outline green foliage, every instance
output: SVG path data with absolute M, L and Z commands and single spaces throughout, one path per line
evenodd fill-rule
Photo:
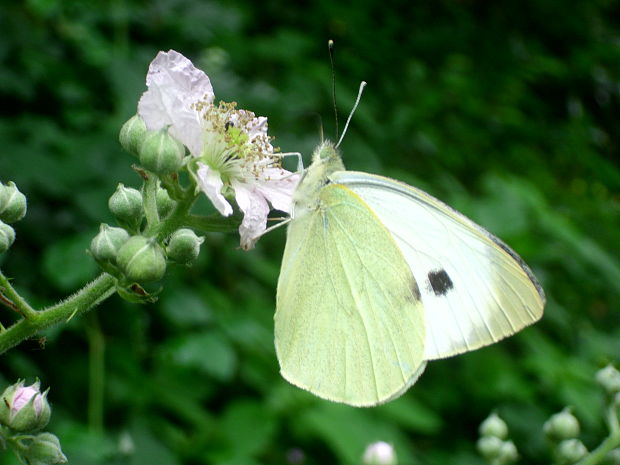
M 283 151 L 302 151 L 307 157 L 320 139 L 317 114 L 322 117 L 326 134 L 334 139 L 327 38 L 336 41 L 336 85 L 341 128 L 361 80 L 369 83 L 341 150 L 348 168 L 386 174 L 430 191 L 495 232 L 522 255 L 542 282 L 549 298 L 544 319 L 538 325 L 493 347 L 429 365 L 423 377 L 401 400 L 375 409 L 355 409 L 327 403 L 289 386 L 279 375 L 272 335 L 275 288 L 285 231 L 269 233 L 251 253 L 238 250 L 238 235 L 208 235 L 192 268 L 178 267 L 168 276 L 157 304 L 137 306 L 115 297 L 96 310 L 104 341 L 105 373 L 93 373 L 93 356 L 101 347 L 82 319 L 46 333 L 47 341 L 31 340 L 0 359 L 0 372 L 5 380 L 37 376 L 52 389 L 49 396 L 55 411 L 49 430 L 58 435 L 71 464 L 285 464 L 290 450 L 302 449 L 306 464 L 331 463 L 356 464 L 370 441 L 383 440 L 394 444 L 401 464 L 481 463 L 475 456 L 476 427 L 493 408 L 509 423 L 524 464 L 541 455 L 545 445 L 533 427 L 569 404 L 584 427 L 586 447 L 600 437 L 602 395 L 592 382 L 595 371 L 620 354 L 620 195 L 617 130 L 620 60 L 616 2 L 607 0 L 463 2 L 315 2 L 304 5 L 278 2 L 165 0 L 155 2 L 31 0 L 6 4 L 0 16 L 0 96 L 1 182 L 14 181 L 28 198 L 28 216 L 14 225 L 17 241 L 1 259 L 3 270 L 45 306 L 91 278 L 96 266 L 85 251 L 101 222 L 114 224 L 106 202 L 119 182 L 138 188 L 139 180 L 129 167 L 134 160 L 118 143 L 119 128 L 136 110 L 148 64 L 159 49 L 175 48 L 209 74 L 217 97 L 269 117 L 270 131 Z M 104 431 L 87 415 L 98 383 L 104 384 Z

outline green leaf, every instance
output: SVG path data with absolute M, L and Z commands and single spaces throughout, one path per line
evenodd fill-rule
M 92 233 L 84 233 L 68 237 L 49 246 L 43 253 L 43 270 L 46 276 L 59 290 L 66 291 L 72 290 L 94 278 L 97 272 L 98 268 L 91 256 L 86 251 L 94 234 L 94 229 Z
M 210 331 L 174 338 L 162 346 L 160 355 L 163 359 L 180 367 L 196 369 L 220 381 L 227 381 L 231 379 L 235 372 L 237 365 L 237 359 L 235 351 L 229 341 L 219 333 Z

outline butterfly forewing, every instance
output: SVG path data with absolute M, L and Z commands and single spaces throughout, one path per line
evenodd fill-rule
M 361 406 L 375 405 L 399 395 L 411 385 L 423 371 L 425 330 L 420 291 L 408 264 L 395 240 L 377 216 L 359 196 L 344 186 L 333 184 L 321 189 L 316 207 L 290 223 L 278 286 L 275 326 L 276 348 L 283 376 L 292 383 L 324 398 Z
M 424 359 L 428 360 L 449 356 L 493 343 L 536 321 L 541 317 L 544 304 L 544 293 L 529 269 L 516 253 L 493 235 L 433 197 L 415 188 L 391 179 L 359 172 L 339 171 L 330 176 L 332 182 L 343 184 L 360 196 L 390 232 L 405 258 L 419 286 L 425 315 L 426 331 Z

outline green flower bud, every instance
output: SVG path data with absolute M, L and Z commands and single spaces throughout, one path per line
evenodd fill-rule
M 201 245 L 204 241 L 204 237 L 199 237 L 190 229 L 179 229 L 173 233 L 169 240 L 166 250 L 169 259 L 181 264 L 191 264 L 199 255 Z
M 30 386 L 24 386 L 24 381 L 20 380 L 15 384 L 6 388 L 1 397 L 0 406 L 0 423 L 1 423 L 16 431 L 23 432 L 37 431 L 45 427 L 49 421 L 51 414 L 51 409 L 46 398 L 48 391 L 41 393 L 39 380 Z
M 55 465 L 67 463 L 68 461 L 66 457 L 62 452 L 60 443 L 57 437 L 50 433 L 44 432 L 46 433 L 41 433 L 34 437 L 32 441 L 26 450 L 21 452 L 21 454 L 27 461 L 28 465 Z
M 120 182 L 115 192 L 109 199 L 108 204 L 110 210 L 119 222 L 136 227 L 140 224 L 144 215 L 142 201 L 142 194 L 136 189 L 126 187 Z
M 147 131 L 145 123 L 139 115 L 135 115 L 123 124 L 119 136 L 119 141 L 123 148 L 131 154 L 137 156 L 139 155 L 139 151 Z
M 9 199 L 9 190 L 4 184 L 0 183 L 0 211 L 1 211 L 5 208 L 7 200 Z
M 505 465 L 516 462 L 518 458 L 518 453 L 517 449 L 515 445 L 512 441 L 503 441 L 501 446 L 497 457 L 495 463 L 499 465 Z
M 15 239 L 15 233 L 14 229 L 10 226 L 1 221 L 0 222 L 0 253 L 4 253 L 10 248 L 13 243 Z
M 557 455 L 560 464 L 574 464 L 582 458 L 588 453 L 587 449 L 581 441 L 577 439 L 566 439 L 559 443 L 557 450 Z
M 124 228 L 112 227 L 104 223 L 100 225 L 100 232 L 92 239 L 90 247 L 90 252 L 97 261 L 115 263 L 118 252 L 124 243 L 126 243 L 130 237 L 128 233 Z
M 495 436 L 484 436 L 479 438 L 476 445 L 479 453 L 488 461 L 493 460 L 499 455 L 504 441 L 499 438 Z
M 363 461 L 364 465 L 397 465 L 397 459 L 394 447 L 390 444 L 382 441 L 378 441 L 369 445 L 366 449 L 363 455 Z
M 614 367 L 610 364 L 596 373 L 596 381 L 610 394 L 614 394 L 620 391 L 620 372 Z
M 180 169 L 185 152 L 184 145 L 168 134 L 167 128 L 157 131 L 152 131 L 148 132 L 140 148 L 139 156 L 141 165 L 148 170 L 160 175 L 167 175 L 175 172 Z
M 482 422 L 479 428 L 479 432 L 481 436 L 493 436 L 502 439 L 506 439 L 508 435 L 508 428 L 506 424 L 496 413 L 492 413 Z
M 573 416 L 570 409 L 566 408 L 562 411 L 553 415 L 547 420 L 543 426 L 543 431 L 550 439 L 561 440 L 574 438 L 579 435 L 580 427 L 577 418 Z
M 1 220 L 7 223 L 13 223 L 22 219 L 25 215 L 27 211 L 27 201 L 25 196 L 18 189 L 14 182 L 9 182 L 6 186 L 2 186 L 3 193 L 2 196 L 4 199 L 2 210 L 0 212 L 0 220 Z
M 157 210 L 160 218 L 164 219 L 171 213 L 177 203 L 171 199 L 166 189 L 162 188 L 158 188 L 156 196 L 156 200 Z
M 143 283 L 160 280 L 164 275 L 166 270 L 166 260 L 163 249 L 154 239 L 141 236 L 132 236 L 120 249 L 117 256 L 117 263 L 127 279 L 131 282 Z

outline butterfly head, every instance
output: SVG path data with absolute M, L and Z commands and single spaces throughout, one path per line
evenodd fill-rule
M 336 171 L 344 170 L 345 169 L 338 151 L 333 142 L 325 140 L 314 151 L 312 159 L 312 164 L 310 168 L 315 167 L 326 175 Z

